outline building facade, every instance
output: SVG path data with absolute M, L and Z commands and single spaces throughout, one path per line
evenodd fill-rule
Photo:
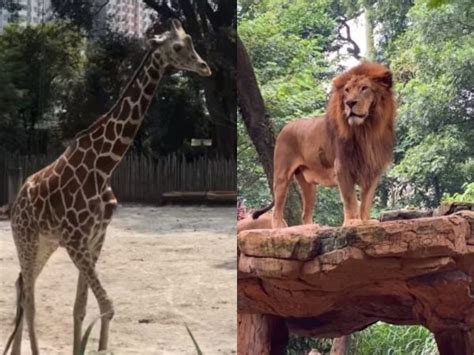
M 96 18 L 96 27 L 99 31 L 103 30 L 107 27 L 115 31 L 120 32 L 129 36 L 136 36 L 141 37 L 152 22 L 152 16 L 153 10 L 149 9 L 141 0 L 109 0 L 105 6 L 102 6 L 106 0 L 95 0 L 96 6 L 101 9 Z
M 99 33 L 103 32 L 108 28 L 114 31 L 120 32 L 126 35 L 141 37 L 152 23 L 152 18 L 153 10 L 147 7 L 142 0 L 93 0 L 95 8 L 99 10 L 94 20 L 94 27 Z M 17 0 L 16 3 L 21 6 L 21 10 L 18 11 L 16 20 L 21 24 L 28 25 L 32 25 L 51 20 L 52 19 L 51 0 Z M 14 20 L 14 15 L 2 6 L 0 9 L 0 34 L 6 24 Z
M 14 2 L 21 7 L 17 14 L 12 14 L 3 6 L 0 7 L 0 32 L 2 32 L 5 25 L 13 20 L 13 16 L 18 16 L 17 21 L 22 24 L 29 25 L 40 23 L 46 21 L 50 17 L 51 13 L 51 0 L 18 0 Z

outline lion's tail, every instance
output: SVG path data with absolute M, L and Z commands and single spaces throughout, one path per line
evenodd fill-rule
M 15 325 L 14 329 L 7 342 L 6 347 L 2 355 L 6 355 L 14 339 L 19 327 L 23 314 L 23 305 L 22 307 L 24 294 L 23 291 L 23 283 L 22 274 L 20 273 L 16 283 L 17 295 L 17 307 L 15 319 Z
M 274 201 L 272 201 L 269 205 L 265 207 L 255 211 L 252 214 L 252 219 L 257 219 L 263 214 L 270 210 L 274 205 Z

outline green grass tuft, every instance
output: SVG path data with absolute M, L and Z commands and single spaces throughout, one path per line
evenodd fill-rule
M 198 355 L 203 355 L 203 354 L 201 350 L 192 333 L 186 323 L 185 325 L 186 329 L 188 333 L 191 338 L 196 349 Z
M 421 326 L 396 326 L 379 322 L 360 332 L 354 333 L 354 337 L 352 345 L 352 354 L 357 355 L 433 355 L 438 354 L 436 343 L 432 334 L 425 328 Z

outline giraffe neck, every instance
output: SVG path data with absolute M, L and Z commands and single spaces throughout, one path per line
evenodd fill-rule
M 146 55 L 139 67 L 117 101 L 107 113 L 102 116 L 89 127 L 77 135 L 73 144 L 66 150 L 65 155 L 71 165 L 78 167 L 83 164 L 98 171 L 103 175 L 110 176 L 130 147 L 143 121 L 165 69 L 166 65 L 158 51 L 149 51 Z M 76 163 L 72 158 L 78 150 L 85 153 L 82 159 Z

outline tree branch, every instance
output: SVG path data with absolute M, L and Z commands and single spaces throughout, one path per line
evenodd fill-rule
M 103 4 L 96 6 L 94 6 L 97 10 L 91 14 L 94 16 L 98 15 L 105 7 L 109 4 L 110 0 L 105 0 Z
M 356 42 L 352 39 L 349 25 L 347 23 L 348 19 L 344 17 L 338 20 L 339 24 L 340 24 L 338 34 L 338 38 L 352 45 L 352 48 L 348 48 L 348 52 L 355 58 L 359 60 L 361 58 L 360 51 L 361 53 L 360 48 Z M 341 32 L 342 28 L 346 28 L 346 37 L 343 36 Z

